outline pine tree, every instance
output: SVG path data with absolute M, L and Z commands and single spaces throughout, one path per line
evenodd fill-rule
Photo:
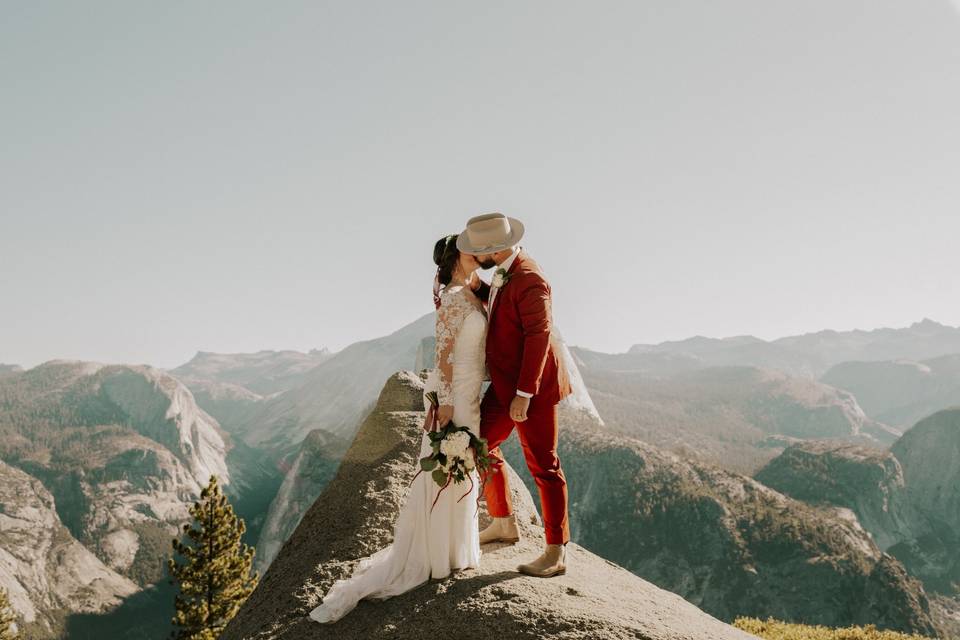
M 0 587 L 0 640 L 17 640 L 21 637 L 16 629 L 17 619 L 11 604 L 7 591 Z
M 184 540 L 174 539 L 172 543 L 174 554 L 168 560 L 168 567 L 173 583 L 179 584 L 179 593 L 175 599 L 175 614 L 171 622 L 177 628 L 170 636 L 178 640 L 215 640 L 255 588 L 258 578 L 257 573 L 251 573 L 254 550 L 240 541 L 246 525 L 235 513 L 220 488 L 216 476 L 211 476 L 210 483 L 202 490 L 200 498 L 189 510 L 195 522 L 183 525 Z M 176 561 L 177 554 L 184 560 L 181 564 Z

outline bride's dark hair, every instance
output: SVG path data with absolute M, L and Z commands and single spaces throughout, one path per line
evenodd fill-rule
M 434 283 L 433 295 L 435 307 L 439 308 L 440 303 L 440 299 L 439 295 L 441 286 L 447 286 L 452 281 L 453 273 L 460 255 L 456 245 L 458 234 L 445 236 L 436 242 L 433 252 L 433 260 L 437 267 L 437 271 Z
M 452 280 L 453 272 L 460 255 L 460 253 L 456 246 L 458 235 L 455 234 L 446 236 L 437 241 L 434 248 L 433 255 L 433 260 L 438 268 L 438 279 L 442 285 L 448 285 Z

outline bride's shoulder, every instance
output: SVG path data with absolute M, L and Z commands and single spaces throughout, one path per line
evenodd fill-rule
M 454 304 L 467 299 L 468 289 L 462 285 L 456 285 L 452 286 L 448 286 L 443 288 L 440 294 L 441 302 L 448 304 Z
M 468 308 L 472 308 L 479 304 L 479 300 L 471 289 L 462 285 L 454 285 L 456 286 L 446 287 L 440 292 L 441 306 L 449 307 L 454 306 Z

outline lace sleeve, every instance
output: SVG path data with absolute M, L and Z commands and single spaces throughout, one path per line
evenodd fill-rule
M 445 290 L 441 295 L 441 304 L 436 314 L 436 345 L 435 358 L 439 381 L 438 388 L 438 398 L 441 405 L 453 405 L 453 359 L 455 342 L 465 318 L 472 309 L 471 304 L 459 290 Z

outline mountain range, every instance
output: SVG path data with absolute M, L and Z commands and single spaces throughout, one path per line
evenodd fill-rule
M 924 360 L 947 354 L 960 353 L 960 327 L 949 327 L 927 318 L 904 328 L 842 331 L 826 330 L 767 341 L 751 336 L 741 336 L 717 339 L 698 336 L 679 341 L 669 341 L 653 345 L 637 343 L 624 354 L 602 354 L 583 349 L 579 350 L 584 361 L 591 359 L 603 360 L 616 370 L 645 372 L 659 375 L 714 366 L 752 366 L 779 370 L 790 374 L 817 377 L 836 364 L 849 361 L 876 361 L 906 359 Z
M 860 508 L 814 500 L 791 486 L 766 481 L 768 470 L 803 451 L 857 451 L 857 457 L 900 468 L 907 449 L 919 460 L 940 445 L 949 450 L 949 430 L 936 430 L 923 447 L 909 446 L 913 424 L 954 404 L 959 330 L 926 320 L 904 329 L 820 333 L 768 342 L 753 338 L 705 339 L 639 346 L 624 354 L 604 354 L 576 347 L 563 348 L 576 388 L 562 410 L 561 452 L 571 481 L 571 520 L 576 542 L 724 620 L 739 612 L 829 623 L 876 622 L 888 627 L 924 631 L 941 627 L 960 609 L 949 590 L 956 523 L 930 515 L 954 505 L 943 498 L 960 480 L 913 482 L 915 489 L 885 503 L 870 490 L 859 491 Z M 353 344 L 339 352 L 263 351 L 251 354 L 199 353 L 188 362 L 168 371 L 149 367 L 54 360 L 25 371 L 15 365 L 0 365 L 0 471 L 17 490 L 5 492 L 0 503 L 0 579 L 37 637 L 127 637 L 148 638 L 164 622 L 169 591 L 160 580 L 169 540 L 209 473 L 217 473 L 248 526 L 247 541 L 257 546 L 257 567 L 265 572 L 334 478 L 365 418 L 375 410 L 385 381 L 400 369 L 432 367 L 432 313 L 386 336 Z M 23 532 L 35 529 L 52 542 L 27 554 Z M 84 566 L 97 588 L 64 577 L 71 566 Z M 522 478 L 532 487 L 515 443 L 504 447 Z M 870 594 L 840 608 L 835 605 L 851 592 Z M 896 472 L 876 486 L 899 486 Z M 872 474 L 851 472 L 840 484 Z M 832 586 L 818 591 L 810 586 L 820 579 Z

